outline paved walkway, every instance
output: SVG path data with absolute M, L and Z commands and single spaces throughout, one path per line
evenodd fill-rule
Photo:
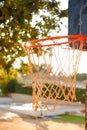
M 85 105 L 80 103 L 74 103 L 71 105 L 66 102 L 63 102 L 65 103 L 56 107 L 55 111 L 51 112 L 50 112 L 47 110 L 43 110 L 43 111 L 39 109 L 36 111 L 34 111 L 32 107 L 32 103 L 28 103 L 27 101 L 27 103 L 23 103 L 20 101 L 21 102 L 16 102 L 16 99 L 15 102 L 13 102 L 7 105 L 8 104 L 0 104 L 0 117 L 3 116 L 5 116 L 5 113 L 14 113 L 14 115 L 17 113 L 21 114 L 25 114 L 31 116 L 38 117 L 44 115 L 42 116 L 47 116 L 58 115 L 67 113 L 68 114 L 76 115 L 85 116 L 85 114 L 80 112 L 82 111 L 80 110 L 83 110 L 85 107 Z M 31 97 L 29 95 L 28 99 L 30 97 L 29 102 L 31 102 Z M 53 106 L 49 105 L 50 108 Z

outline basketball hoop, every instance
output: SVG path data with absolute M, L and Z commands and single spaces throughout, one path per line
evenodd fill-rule
M 31 75 L 32 84 L 33 92 L 33 106 L 36 111 L 38 108 L 45 109 L 45 108 L 50 111 L 54 111 L 57 105 L 63 102 L 64 101 L 72 102 L 75 100 L 76 100 L 75 92 L 76 84 L 76 75 L 78 68 L 79 63 L 82 51 L 84 47 L 85 36 L 81 35 L 72 35 L 68 36 L 63 36 L 53 37 L 36 40 L 30 41 L 24 44 L 24 47 L 27 53 L 29 64 Z

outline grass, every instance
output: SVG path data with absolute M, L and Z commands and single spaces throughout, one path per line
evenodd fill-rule
M 61 116 L 57 118 L 53 118 L 53 121 L 60 122 L 69 123 L 80 124 L 84 124 L 85 122 L 85 117 L 81 116 L 69 115 L 65 115 L 67 114 L 63 115 L 59 115 Z

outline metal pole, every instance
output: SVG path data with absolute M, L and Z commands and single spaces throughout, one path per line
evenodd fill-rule
M 86 84 L 85 97 L 85 130 L 87 130 L 87 82 L 86 80 Z M 87 3 L 81 7 L 80 14 L 80 34 L 82 34 L 82 14 L 83 10 L 87 7 Z
M 87 130 L 87 84 L 86 82 L 86 86 L 85 95 L 85 130 Z

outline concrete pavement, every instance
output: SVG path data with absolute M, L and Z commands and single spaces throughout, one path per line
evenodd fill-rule
M 10 112 L 14 113 L 25 114 L 31 116 L 37 117 L 44 116 L 51 116 L 65 114 L 70 114 L 74 115 L 85 116 L 85 113 L 83 113 L 80 111 L 84 109 L 84 105 L 80 104 L 70 105 L 60 105 L 56 107 L 55 111 L 51 112 L 49 112 L 49 111 L 45 109 L 45 110 L 38 109 L 37 111 L 34 111 L 32 107 L 32 103 L 12 103 L 9 105 L 0 105 L 0 112 L 2 110 L 1 114 L 7 111 Z M 53 106 L 50 105 L 49 107 L 51 108 Z
M 13 98 L 9 104 L 0 103 L 0 109 L 1 113 L 0 111 L 0 116 L 4 114 L 1 114 L 7 111 L 8 112 L 14 113 L 25 114 L 31 116 L 37 117 L 44 116 L 51 116 L 65 114 L 65 113 L 68 114 L 83 116 L 85 116 L 85 113 L 82 113 L 81 110 L 85 109 L 85 105 L 80 103 L 73 103 L 72 105 L 66 102 L 65 102 L 62 104 L 57 106 L 55 110 L 56 111 L 50 112 L 49 111 L 45 109 L 45 110 L 38 109 L 37 111 L 34 111 L 32 107 L 32 100 L 31 96 L 20 95 L 20 93 L 18 96 L 18 94 L 15 96 L 16 95 L 12 96 L 16 98 Z M 52 107 L 52 105 L 49 105 L 50 110 Z M 22 96 L 22 99 L 25 99 L 23 100 L 21 100 L 21 99 Z

